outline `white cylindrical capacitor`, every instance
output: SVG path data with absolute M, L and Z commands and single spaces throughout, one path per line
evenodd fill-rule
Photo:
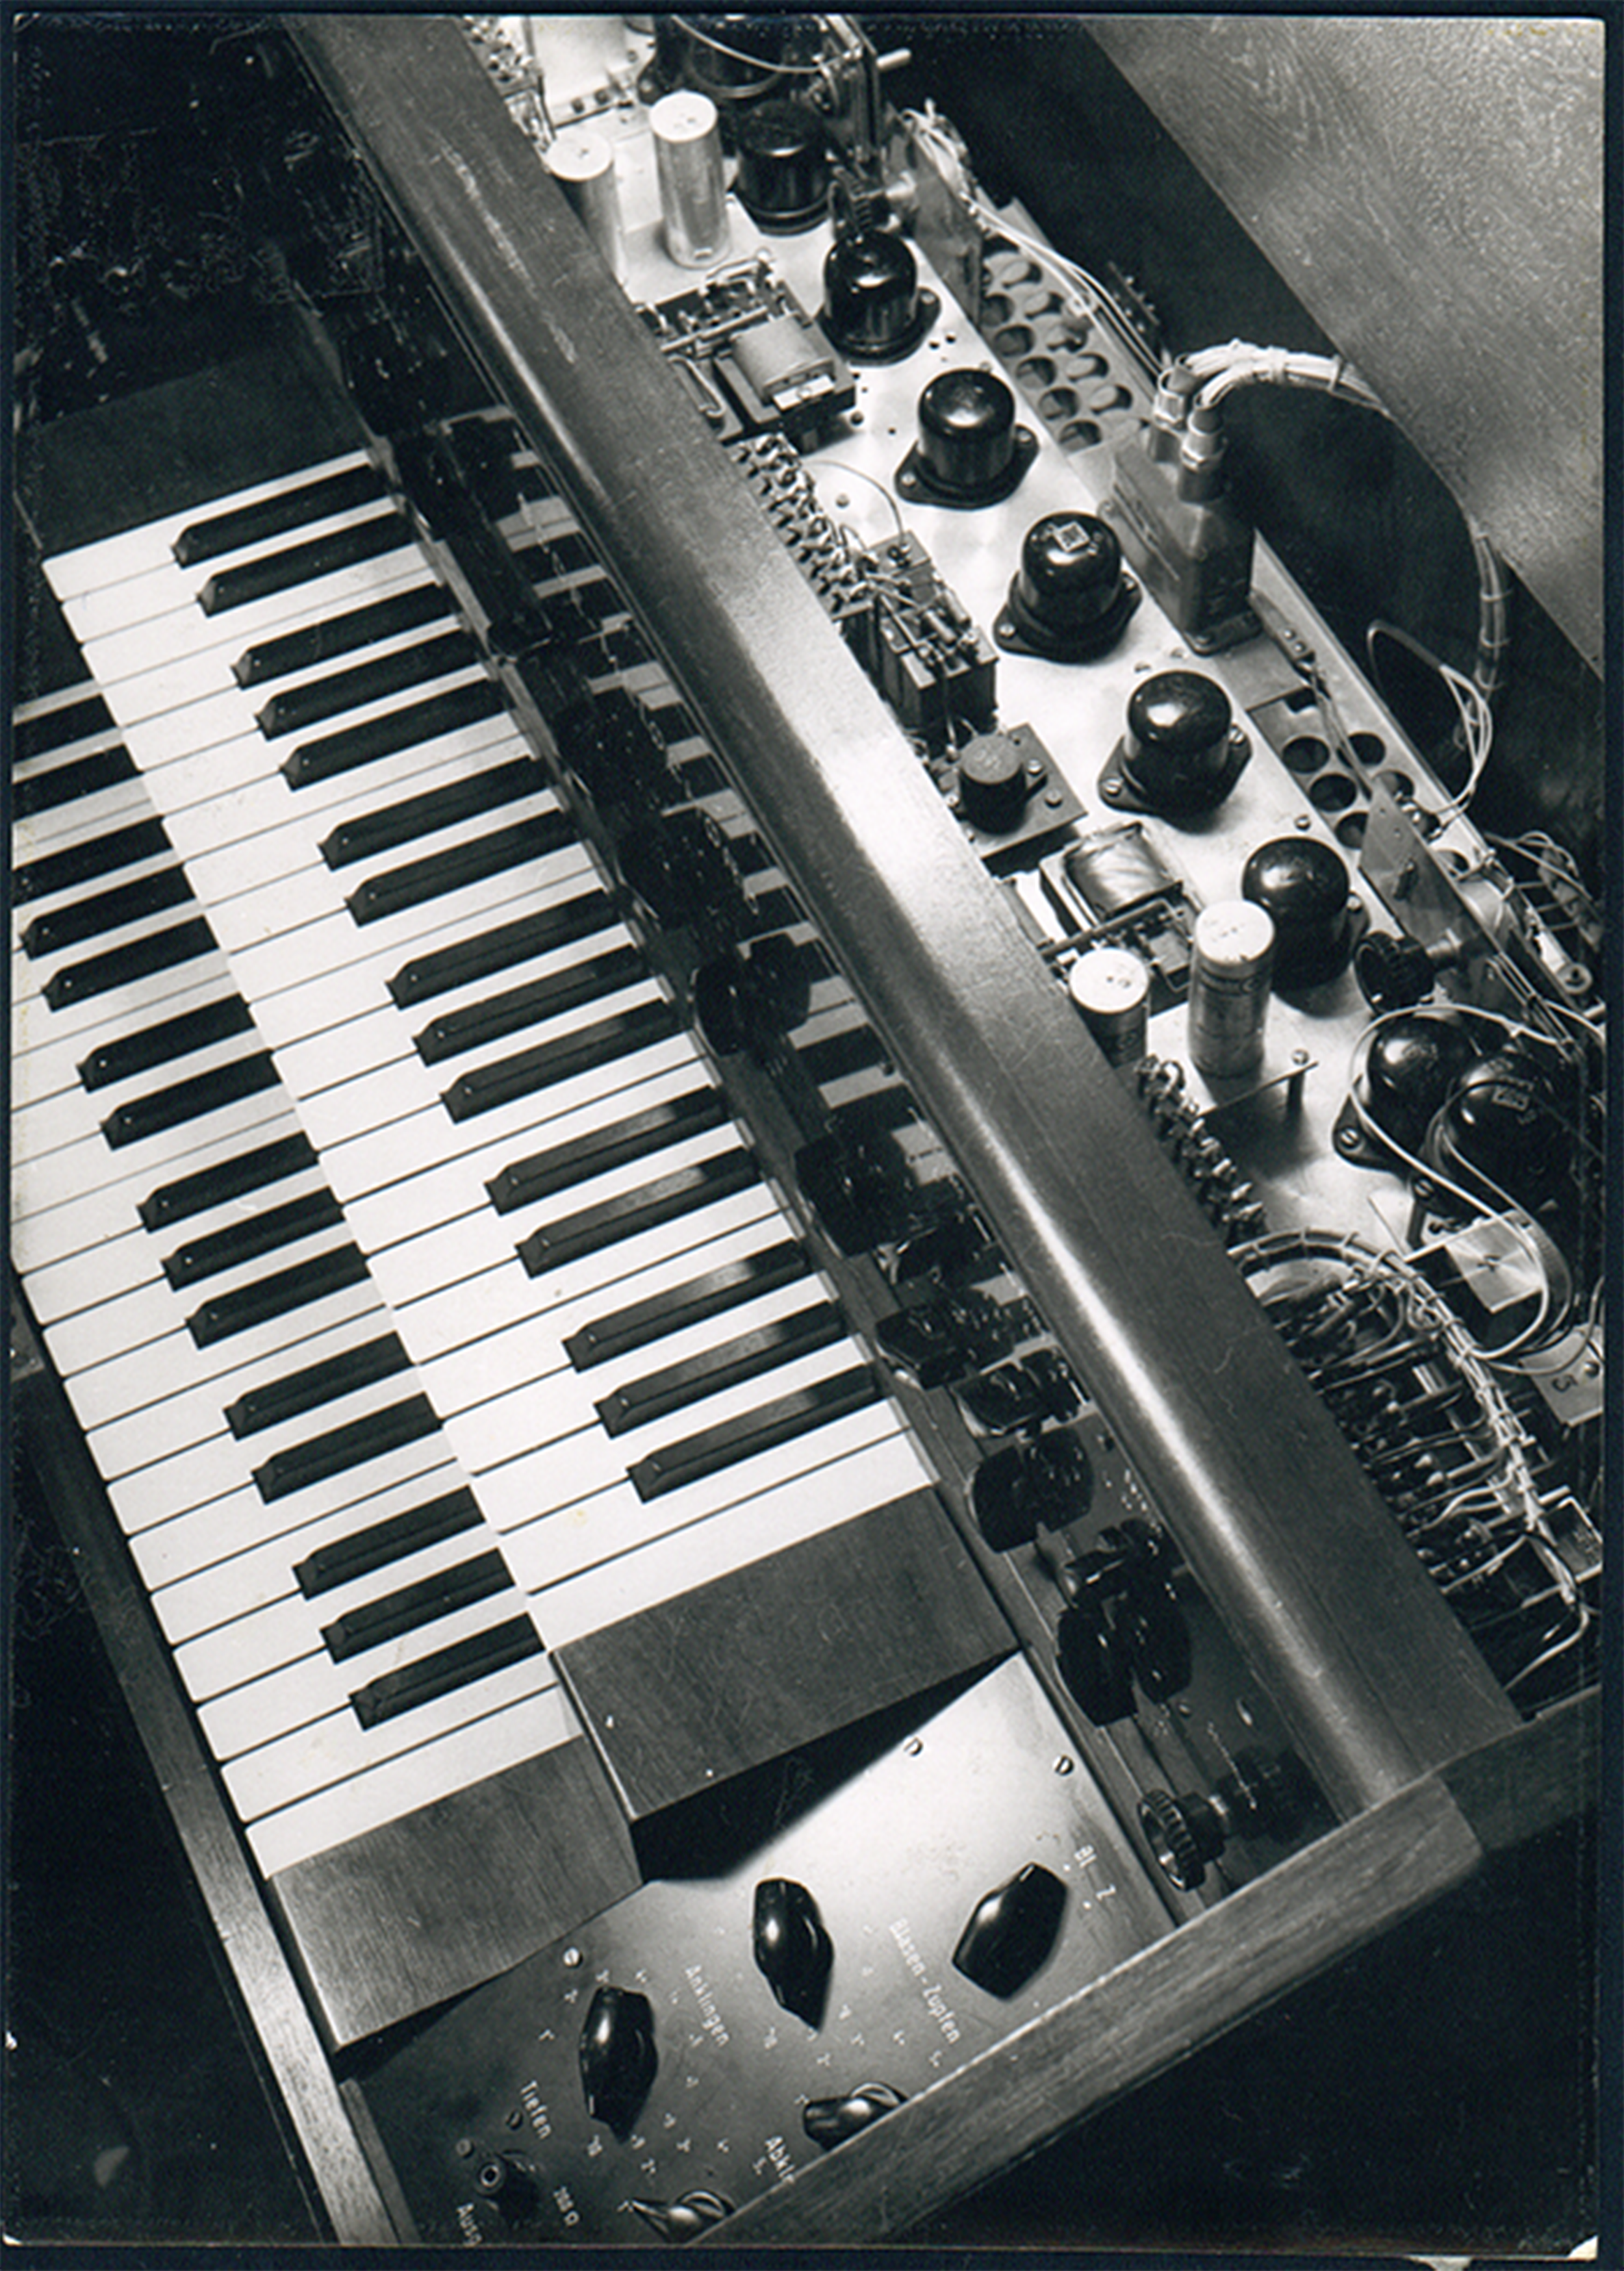
M 677 264 L 700 268 L 717 261 L 727 249 L 728 228 L 719 120 L 714 102 L 701 93 L 682 88 L 659 99 L 650 110 L 649 122 L 654 142 L 657 177 L 667 251 Z
M 1188 1003 L 1188 1041 L 1191 1061 L 1202 1074 L 1218 1077 L 1239 1076 L 1255 1071 L 1262 1062 L 1275 942 L 1274 925 L 1267 911 L 1248 900 L 1216 903 L 1201 912 L 1194 927 Z
M 1084 951 L 1072 965 L 1068 977 L 1069 991 L 1090 1031 L 1110 1062 L 1118 1067 L 1136 1064 L 1146 1055 L 1150 972 L 1142 958 L 1126 949 L 1106 946 Z
M 544 161 L 617 279 L 624 279 L 624 250 L 614 152 L 607 138 L 582 129 L 570 128 L 556 135 L 544 154 Z

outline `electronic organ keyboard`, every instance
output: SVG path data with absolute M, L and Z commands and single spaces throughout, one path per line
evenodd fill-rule
M 1174 2024 L 1214 2032 L 1466 1876 L 1494 1842 L 1560 1813 L 1586 1752 L 1583 1698 L 1526 1727 L 1288 1353 L 768 524 L 544 181 L 452 24 L 312 19 L 297 40 L 481 367 L 446 414 L 360 423 L 336 394 L 273 473 L 189 474 L 179 502 L 54 543 L 48 502 L 34 516 L 75 660 L 14 719 L 14 1258 L 26 1310 L 78 1426 L 224 1812 L 321 2043 L 272 2053 L 283 2078 L 324 2061 L 338 2092 L 299 2125 L 342 2236 L 868 2237 L 906 2223 L 1164 2062 Z M 846 1873 L 819 1892 L 829 2005 L 728 1926 L 752 1882 L 801 1889 L 826 1850 Z M 1086 1615 L 1090 1585 L 1141 1603 L 1137 1701 Z M 778 1772 L 805 1786 L 752 1856 L 725 1801 Z M 1166 1784 L 1219 1791 L 1211 1877 Z M 1485 1825 L 1472 1760 L 1547 1793 Z M 697 1819 L 716 1844 L 690 1884 L 656 1857 Z M 1047 1534 L 1084 1516 L 1094 1513 L 1060 1594 Z M 484 2072 L 485 2044 L 523 2039 L 534 2071 Z M 1016 1458 L 1008 1508 L 981 1477 Z

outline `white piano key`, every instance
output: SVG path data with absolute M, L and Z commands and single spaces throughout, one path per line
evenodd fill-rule
M 224 1496 L 250 1482 L 254 1472 L 278 1455 L 356 1420 L 373 1416 L 422 1391 L 407 1369 L 241 1440 L 230 1435 L 218 1410 L 213 1432 L 197 1440 L 161 1443 L 136 1427 L 127 1432 L 118 1472 L 110 1464 L 101 1471 L 110 1488 L 116 1486 L 121 1519 L 131 1531 Z M 315 1487 L 330 1496 L 338 1493 L 346 1500 L 364 1485 L 359 1478 L 365 1462 L 360 1461 Z M 93 1455 L 99 1455 L 99 1438 L 92 1437 Z
M 14 1032 L 19 1046 L 83 1039 L 86 1051 L 101 1039 L 143 1027 L 182 1006 L 175 998 L 210 984 L 234 986 L 229 966 L 216 947 L 171 965 L 55 1008 L 44 998 L 43 987 L 55 962 L 44 966 L 16 952 L 11 964 Z
M 769 1374 L 729 1386 L 682 1410 L 613 1438 L 600 1425 L 582 1376 L 570 1370 L 517 1388 L 444 1423 L 446 1437 L 478 1488 L 491 1475 L 505 1503 L 526 1494 L 531 1503 L 561 1509 L 618 1484 L 637 1460 L 667 1445 L 734 1420 L 778 1398 L 821 1384 L 862 1364 L 857 1345 L 845 1338 L 782 1364 Z
M 500 1269 L 431 1289 L 409 1307 L 397 1307 L 394 1312 L 416 1361 L 428 1368 L 443 1354 L 476 1348 L 486 1337 L 500 1330 L 548 1318 L 562 1340 L 599 1314 L 664 1294 L 688 1279 L 761 1250 L 789 1235 L 789 1230 L 765 1186 L 749 1195 L 757 1201 L 754 1211 L 741 1215 L 726 1232 L 703 1236 L 689 1246 L 670 1235 L 663 1250 L 635 1270 L 623 1265 L 609 1289 L 600 1283 L 582 1292 L 571 1306 L 537 1300 L 534 1285 L 512 1258 Z
M 397 1574 L 407 1567 L 408 1557 L 388 1562 L 336 1588 L 308 1597 L 300 1591 L 294 1572 L 301 1563 L 318 1550 L 340 1544 L 379 1523 L 468 1486 L 458 1468 L 449 1464 L 391 1485 L 388 1491 L 323 1513 L 270 1537 L 261 1538 L 154 1591 L 152 1604 L 166 1638 L 174 1646 L 285 1601 L 298 1599 L 317 1625 L 332 1620 L 331 1603 L 342 1594 L 346 1599 L 369 1584 L 379 1594 L 406 1581 Z M 498 1548 L 496 1534 L 480 1521 L 444 1539 L 438 1549 L 420 1547 L 408 1559 L 413 1567 L 426 1552 L 459 1547 L 469 1557 Z
M 516 1575 L 532 1590 L 533 1614 L 550 1649 L 557 1650 L 584 1634 L 629 1617 L 860 1515 L 931 1480 L 908 1438 L 894 1432 L 878 1440 L 852 1445 L 821 1464 L 684 1523 L 671 1523 L 672 1501 L 640 1508 L 629 1491 L 547 1518 L 507 1540 L 506 1550 Z
M 45 808 L 17 816 L 12 823 L 13 860 L 18 866 L 157 815 L 139 772 L 91 793 Z
M 233 610 L 211 617 L 192 605 L 178 607 L 157 626 L 145 624 L 128 633 L 111 634 L 94 643 L 94 664 L 101 683 L 115 692 L 118 716 L 130 724 L 180 710 L 227 688 L 236 689 L 249 707 L 250 720 L 275 696 L 305 689 L 369 661 L 397 654 L 458 627 L 451 610 L 421 623 L 365 643 L 313 664 L 242 689 L 233 668 L 250 646 L 266 642 L 243 639 Z M 419 558 L 410 566 L 403 554 L 401 574 L 380 598 L 437 588 Z M 294 606 L 274 636 L 329 622 L 331 611 Z
M 69 1193 L 104 1179 L 110 1169 L 120 1178 L 147 1172 L 154 1186 L 182 1172 L 202 1139 L 185 1125 L 155 1133 L 114 1150 L 97 1127 L 80 1136 L 36 1148 L 33 1141 L 35 1127 L 34 1114 L 18 1114 L 12 1135 L 14 1174 L 40 1175 L 40 1188 Z M 287 1112 L 287 1093 L 273 1084 L 210 1115 L 209 1141 L 263 1128 Z M 48 1113 L 37 1122 L 42 1137 L 59 1133 Z
M 350 1695 L 370 1680 L 526 1612 L 524 1596 L 506 1579 L 498 1590 L 477 1600 L 444 1608 L 392 1639 L 339 1661 L 329 1653 L 309 1605 L 298 1597 L 241 1619 L 174 1649 L 175 1664 L 192 1702 L 214 1709 L 210 1739 L 229 1746 L 221 1756 L 258 1742 L 271 1742 L 317 1715 L 346 1706 Z M 229 1710 L 235 1696 L 251 1692 L 256 1719 L 246 1744 L 242 1741 L 242 1722 Z M 381 1598 L 391 1588 L 375 1583 L 361 1601 Z M 340 1612 L 323 1610 L 323 1622 L 332 1623 Z M 442 1567 L 455 1567 L 466 1553 L 443 1561 Z M 278 1721 L 278 1707 L 289 1716 Z
M 26 1098 L 14 1114 L 16 1156 L 33 1160 L 95 1135 L 106 1144 L 104 1128 L 123 1106 L 136 1106 L 165 1091 L 269 1054 L 262 1039 L 250 1027 L 171 1061 L 157 1065 L 104 1088 L 87 1091 L 81 1087 Z M 226 1098 L 208 1110 L 175 1123 L 174 1127 L 108 1150 L 138 1153 L 156 1139 L 156 1134 L 191 1135 L 189 1150 L 212 1133 L 211 1124 L 250 1098 Z M 274 1078 L 268 1092 L 275 1093 Z
M 327 1524 L 335 1523 L 346 1537 L 466 1484 L 442 1442 L 437 1466 L 394 1461 L 365 1478 L 369 1486 L 346 1502 L 307 1508 L 293 1498 L 263 1504 L 250 1490 L 179 1515 L 129 1539 L 129 1550 L 168 1635 L 184 1636 L 184 1622 L 169 1633 L 170 1602 L 183 1599 L 180 1590 L 220 1567 L 242 1566 L 248 1552 L 284 1552 L 289 1570 L 316 1545 L 327 1542 Z
M 108 1485 L 108 1494 L 123 1534 L 130 1541 L 168 1529 L 164 1582 L 227 1556 L 247 1545 L 354 1502 L 362 1495 L 428 1473 L 445 1460 L 447 1444 L 437 1430 L 376 1456 L 366 1464 L 279 1500 L 264 1501 L 245 1469 L 239 1486 L 199 1502 L 184 1495 L 185 1474 L 176 1471 L 173 1496 L 161 1488 L 165 1470 L 147 1468 Z
M 216 518 L 326 479 L 364 467 L 370 462 L 363 450 L 342 453 L 321 463 L 253 485 L 217 500 L 165 513 L 139 526 L 52 555 L 46 564 L 50 584 L 60 600 L 117 584 L 159 566 L 179 568 L 173 556 L 173 544 L 183 531 L 205 519 Z
M 354 1686 L 342 1684 L 340 1667 L 330 1667 L 331 1676 L 296 1677 L 303 1666 L 272 1674 L 198 1712 L 205 1734 L 217 1757 L 226 1749 L 223 1777 L 243 1820 L 252 1821 L 264 1812 L 341 1780 L 349 1781 L 369 1767 L 415 1750 L 437 1737 L 556 1683 L 548 1657 L 538 1652 L 365 1730 L 347 1701 Z M 283 1729 L 273 1739 L 255 1743 L 256 1726 L 269 1724 Z M 308 1714 L 302 1723 L 289 1716 L 302 1710 Z M 325 1711 L 316 1709 L 324 1695 Z
M 220 964 L 212 974 L 182 989 L 138 1022 L 115 1020 L 86 1032 L 56 1034 L 48 1005 L 37 1000 L 26 1034 L 16 1030 L 24 1004 L 13 997 L 12 1110 L 18 1110 L 33 1101 L 73 1091 L 81 1096 L 86 1117 L 101 1107 L 101 1099 L 110 1092 L 110 1086 L 86 1091 L 80 1078 L 79 1068 L 102 1043 L 124 1039 L 171 1019 L 206 1007 L 240 999 L 237 989 L 220 957 L 212 957 Z M 166 1061 L 179 1073 L 190 1059 L 177 1055 Z M 133 1077 L 150 1077 L 167 1069 L 162 1062 Z
M 262 1872 L 269 1877 L 436 1802 L 474 1783 L 498 1775 L 580 1735 L 579 1724 L 561 1688 L 541 1686 L 523 1699 L 387 1763 L 353 1774 L 338 1787 L 324 1787 L 303 1801 L 287 1800 L 248 1828 L 249 1844 Z

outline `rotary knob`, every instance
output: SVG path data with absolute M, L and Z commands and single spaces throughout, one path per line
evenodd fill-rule
M 917 264 L 912 250 L 900 236 L 883 230 L 866 230 L 838 239 L 826 257 L 823 272 L 824 299 L 822 325 L 837 347 L 854 362 L 884 364 L 902 359 L 920 341 L 939 310 L 935 295 L 919 287 Z
M 921 391 L 917 408 L 919 436 L 898 473 L 898 486 L 905 495 L 953 509 L 970 509 L 1000 501 L 1013 493 L 1036 454 L 1036 436 L 1015 422 L 1015 396 L 1006 382 L 992 371 L 967 367 L 939 373 Z
M 789 1879 L 769 1879 L 756 1884 L 753 1912 L 753 1951 L 756 1965 L 768 1982 L 779 2006 L 816 2029 L 821 2021 L 834 1951 L 813 1897 L 805 1887 Z
M 596 1991 L 588 2011 L 579 2044 L 579 2061 L 585 2102 L 591 2116 L 622 2138 L 630 2129 L 653 2081 L 658 2065 L 652 2009 L 646 1997 L 636 1992 L 606 1984 Z
M 1123 570 L 1120 542 L 1106 521 L 1084 513 L 1068 511 L 1048 515 L 1033 524 L 1024 539 L 1019 565 L 994 629 L 998 644 L 1009 650 L 1065 662 L 1091 659 L 1106 652 L 1120 638 L 1141 597 L 1139 586 Z
M 1273 982 L 1276 991 L 1287 994 L 1328 983 L 1346 970 L 1352 949 L 1356 914 L 1346 866 L 1331 846 L 1311 836 L 1273 839 L 1258 847 L 1246 861 L 1241 878 L 1242 897 L 1265 908 L 1275 925 L 1276 948 Z
M 1176 1797 L 1164 1790 L 1152 1790 L 1139 1802 L 1140 1825 L 1158 1864 L 1176 1888 L 1190 1893 L 1201 1888 L 1208 1865 L 1218 1858 L 1233 1835 L 1291 1836 L 1300 1821 L 1308 1794 L 1304 1771 L 1291 1753 L 1272 1759 L 1249 1750 L 1236 1756 L 1231 1772 L 1205 1794 L 1196 1792 Z
M 1202 815 L 1212 809 L 1230 793 L 1250 756 L 1250 743 L 1233 725 L 1229 697 L 1216 681 L 1191 670 L 1174 669 L 1144 679 L 1129 699 L 1125 732 L 1100 779 L 1100 793 L 1108 803 L 1171 817 Z
M 708 2189 L 696 2188 L 668 2202 L 634 2199 L 629 2204 L 640 2219 L 663 2240 L 682 2245 L 719 2223 L 733 2212 L 733 2203 L 724 2196 Z
M 856 2135 L 905 2101 L 905 2094 L 889 2083 L 868 2082 L 843 2096 L 809 2101 L 802 2111 L 802 2128 L 808 2138 L 824 2149 L 831 2149 Z

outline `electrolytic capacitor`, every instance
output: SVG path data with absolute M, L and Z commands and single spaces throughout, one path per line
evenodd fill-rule
M 689 267 L 705 267 L 721 257 L 728 245 L 728 227 L 718 112 L 710 97 L 682 88 L 659 100 L 648 113 L 654 144 L 658 184 L 667 251 L 676 264 Z
M 545 164 L 618 280 L 624 280 L 624 251 L 614 153 L 606 138 L 579 128 L 560 131 L 545 153 Z
M 1068 974 L 1069 991 L 1084 1020 L 1109 1061 L 1118 1067 L 1137 1063 L 1146 1055 L 1150 973 L 1142 958 L 1123 948 L 1099 947 L 1080 955 Z
M 1248 900 L 1218 903 L 1202 911 L 1194 927 L 1188 1001 L 1188 1043 L 1192 1062 L 1203 1075 L 1218 1077 L 1238 1076 L 1255 1070 L 1262 1061 L 1275 944 L 1274 924 L 1265 909 Z

